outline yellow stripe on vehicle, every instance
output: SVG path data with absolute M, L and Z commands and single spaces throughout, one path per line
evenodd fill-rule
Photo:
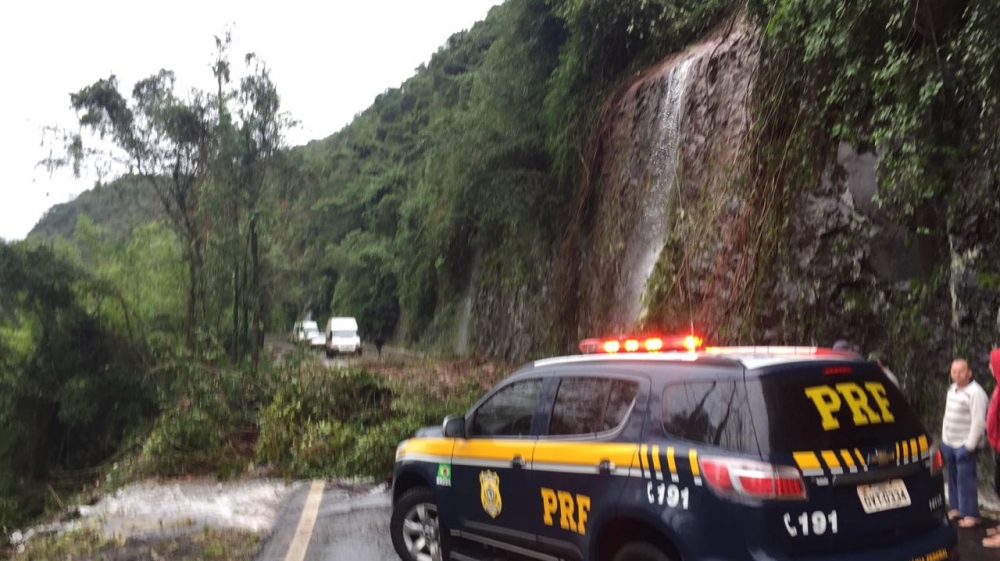
M 456 442 L 452 452 L 453 463 L 460 463 L 464 460 L 490 460 L 500 462 L 510 462 L 516 455 L 520 455 L 525 462 L 530 463 L 532 459 L 532 454 L 536 440 L 492 440 L 470 439 Z
M 800 451 L 798 452 L 793 452 L 793 458 L 804 475 L 821 475 L 824 473 L 819 459 L 815 453 L 810 451 Z
M 867 470 L 867 466 L 865 458 L 861 453 L 859 449 L 855 447 L 854 454 L 858 461 L 858 465 L 863 467 Z
M 857 470 L 854 459 L 850 450 L 842 449 L 840 452 L 840 456 L 843 461 L 844 466 L 848 468 L 852 472 L 856 472 Z
M 677 483 L 678 478 L 675 455 L 675 450 L 673 446 L 668 446 L 666 452 L 668 468 L 670 472 L 672 481 Z
M 900 442 L 897 441 L 895 444 L 895 449 L 896 459 L 897 465 L 901 464 L 901 447 Z
M 919 451 L 921 458 L 928 456 L 929 449 L 928 440 L 926 435 L 922 434 L 918 438 Z
M 646 477 L 646 468 L 642 464 L 642 446 L 636 446 L 635 451 L 632 455 L 632 463 L 628 473 L 633 477 L 640 476 L 644 478 Z
M 913 437 L 910 441 L 910 456 L 913 462 L 917 462 L 919 459 L 919 453 L 917 449 L 917 439 Z
M 578 441 L 540 441 L 534 445 L 533 464 L 554 464 L 592 466 L 596 467 L 603 461 L 608 461 L 619 467 L 630 466 L 638 445 L 632 443 L 582 443 Z
M 455 441 L 449 438 L 418 438 L 405 441 L 397 451 L 397 460 L 405 457 L 408 455 L 435 456 L 450 457 L 452 453 Z
M 654 445 L 651 450 L 651 454 L 653 465 L 653 469 L 659 474 L 660 480 L 665 480 L 665 475 L 663 472 L 659 456 L 659 445 Z
M 689 458 L 691 469 L 695 484 L 699 486 L 702 484 L 700 473 L 700 468 L 697 457 L 697 449 L 689 449 Z
M 832 473 L 841 473 L 844 471 L 841 467 L 835 451 L 831 450 L 823 450 L 821 453 L 824 461 Z
M 644 475 L 647 470 L 646 459 L 646 453 L 647 445 L 643 444 L 644 445 L 640 445 L 638 456 L 639 456 L 639 465 L 641 470 Z

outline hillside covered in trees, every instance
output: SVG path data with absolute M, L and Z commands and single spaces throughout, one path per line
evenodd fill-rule
M 214 420 L 220 432 L 259 424 L 254 414 L 272 403 L 259 354 L 265 331 L 285 332 L 298 316 L 355 315 L 365 336 L 388 335 L 405 344 L 445 353 L 481 355 L 517 362 L 573 350 L 579 338 L 618 331 L 696 329 L 713 343 L 829 343 L 841 336 L 886 355 L 923 414 L 936 418 L 948 360 L 965 354 L 979 373 L 1000 331 L 1000 74 L 1000 4 L 991 0 L 878 1 L 802 0 L 508 0 L 470 29 L 456 34 L 402 85 L 388 89 L 342 130 L 305 146 L 285 147 L 279 90 L 263 63 L 249 58 L 248 77 L 232 84 L 225 40 L 212 68 L 220 88 L 191 100 L 173 93 L 173 75 L 161 71 L 123 95 L 115 78 L 100 80 L 71 96 L 82 127 L 108 133 L 133 175 L 50 211 L 24 243 L 3 248 L 22 281 L 48 267 L 65 271 L 59 287 L 38 296 L 25 282 L 0 282 L 0 345 L 17 349 L 0 360 L 0 419 L 37 405 L 38 390 L 7 391 L 46 363 L 50 340 L 34 338 L 55 302 L 72 321 L 56 323 L 53 335 L 85 332 L 113 342 L 99 364 L 128 365 L 160 382 L 155 396 L 137 387 L 136 407 L 106 421 L 103 452 L 113 449 L 129 429 L 143 435 L 150 451 L 161 452 L 180 439 L 198 450 L 209 447 L 185 429 L 191 416 Z M 0 483 L 14 488 L 39 469 L 86 465 L 93 457 L 67 449 L 60 455 L 13 456 L 17 477 Z M 46 403 L 66 429 L 87 416 L 67 389 L 66 402 Z M 65 166 L 91 156 L 81 137 L 67 133 Z M 0 437 L 0 450 L 15 451 L 28 425 Z M 53 386 L 81 391 L 91 382 L 57 379 Z M 402 421 L 380 435 L 389 441 L 410 428 Z M 315 438 L 344 429 L 326 424 Z M 196 373 L 212 371 L 208 387 Z M 142 412 L 152 402 L 160 416 Z

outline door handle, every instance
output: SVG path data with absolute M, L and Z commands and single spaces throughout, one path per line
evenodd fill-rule
M 597 467 L 599 474 L 606 475 L 611 475 L 617 471 L 617 466 L 612 462 L 606 459 L 602 459 Z
M 521 469 L 525 467 L 525 461 L 521 455 L 515 455 L 512 460 L 511 463 L 512 468 Z

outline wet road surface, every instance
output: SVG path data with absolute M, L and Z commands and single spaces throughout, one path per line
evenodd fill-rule
M 985 529 L 998 525 L 998 520 L 992 519 L 984 518 L 983 525 L 978 528 L 972 529 L 958 529 L 959 541 L 960 559 L 964 561 L 993 561 L 1000 560 L 1000 548 L 986 548 L 982 547 L 981 542 L 985 534 Z
M 392 561 L 397 559 L 389 538 L 390 495 L 385 485 L 354 485 L 333 481 L 322 482 L 320 501 L 309 501 L 311 486 L 303 486 L 289 498 L 277 521 L 273 532 L 259 557 L 258 561 L 324 561 L 342 560 L 359 561 Z M 314 521 L 311 528 L 303 528 L 303 521 L 311 517 Z
M 391 509 L 389 492 L 385 485 L 349 484 L 330 480 L 302 486 L 289 497 L 258 561 L 394 561 L 398 559 L 392 547 L 388 532 L 389 518 Z M 988 549 L 980 546 L 986 528 L 999 524 L 996 520 L 986 519 L 979 529 L 959 529 L 960 551 L 962 561 L 1000 561 L 1000 549 Z M 316 489 L 310 502 L 310 492 Z

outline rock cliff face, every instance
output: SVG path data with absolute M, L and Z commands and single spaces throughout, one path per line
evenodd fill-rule
M 756 42 L 740 29 L 722 32 L 666 60 L 622 92 L 613 102 L 601 130 L 595 166 L 592 219 L 581 259 L 579 336 L 633 330 L 644 325 L 659 329 L 689 329 L 693 322 L 699 331 L 714 323 L 727 321 L 723 310 L 729 301 L 739 296 L 731 289 L 742 253 L 742 245 L 730 243 L 738 234 L 734 218 L 741 210 L 741 193 L 731 189 L 743 169 L 748 123 L 746 100 L 756 58 Z M 656 265 L 643 259 L 652 254 Z
M 475 346 L 516 361 L 537 357 L 544 345 L 561 344 L 569 351 L 580 338 L 647 328 L 662 330 L 695 329 L 718 343 L 828 344 L 845 337 L 866 352 L 877 351 L 884 355 L 929 415 L 936 413 L 952 357 L 968 356 L 980 380 L 990 380 L 986 362 L 989 349 L 1000 341 L 1000 190 L 997 166 L 976 156 L 972 138 L 966 141 L 973 156 L 961 170 L 951 195 L 897 223 L 878 203 L 880 161 L 877 152 L 837 142 L 814 148 L 828 163 L 811 181 L 769 189 L 754 183 L 750 160 L 755 141 L 750 102 L 758 58 L 757 32 L 735 26 L 670 57 L 620 89 L 606 105 L 586 168 L 590 171 L 577 208 L 579 226 L 553 249 L 538 248 L 536 282 L 502 288 L 482 287 L 475 293 Z M 575 257 L 572 279 L 554 278 L 554 266 L 568 247 Z M 764 222 L 761 210 L 778 209 L 778 221 Z

